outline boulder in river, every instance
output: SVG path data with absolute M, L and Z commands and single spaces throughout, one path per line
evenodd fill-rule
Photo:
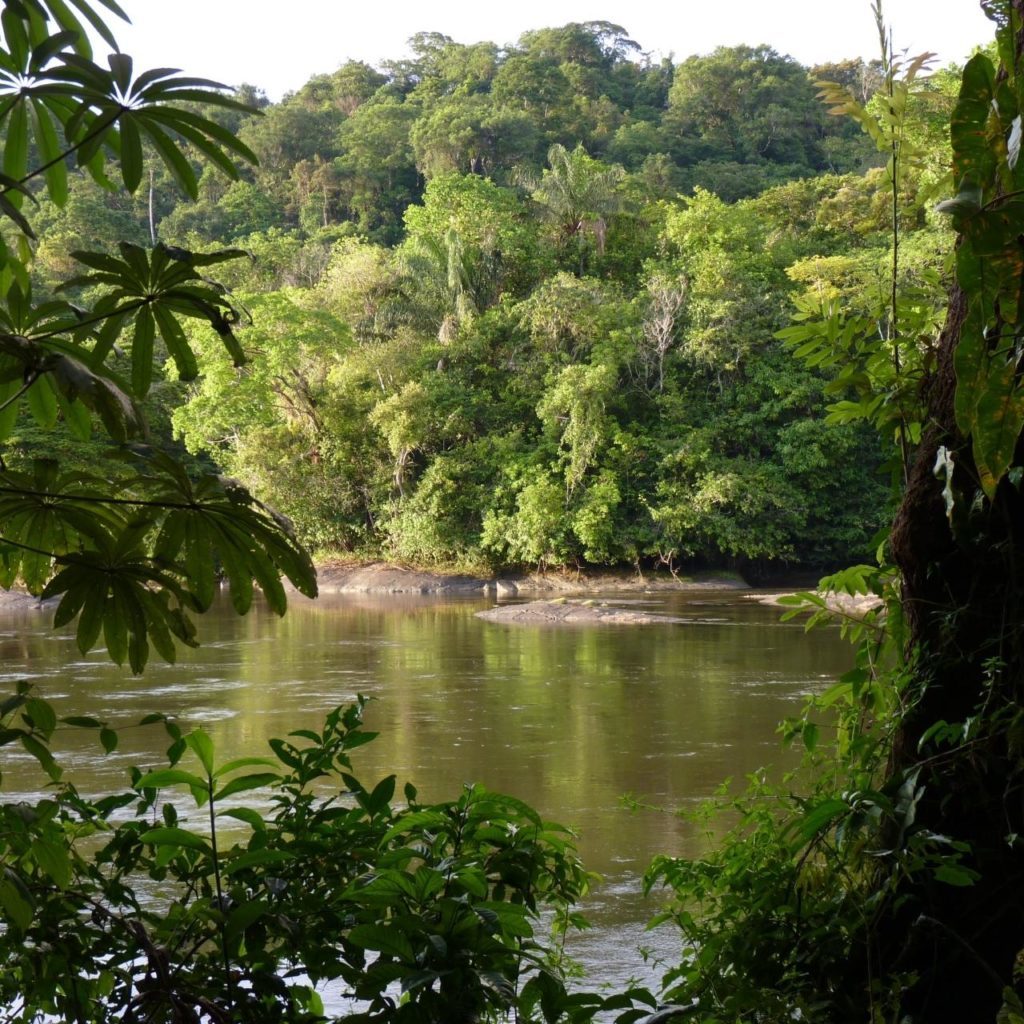
M 598 600 L 572 600 L 561 598 L 553 600 L 542 600 L 516 604 L 508 604 L 478 612 L 476 616 L 489 621 L 515 625 L 559 626 L 566 625 L 639 625 L 683 623 L 685 619 L 634 608 L 617 607 Z

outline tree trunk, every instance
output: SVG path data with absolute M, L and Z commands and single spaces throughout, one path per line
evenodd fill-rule
M 1004 479 L 992 502 L 981 502 L 969 443 L 956 429 L 953 404 L 956 382 L 952 360 L 965 318 L 966 299 L 958 287 L 953 289 L 935 369 L 926 387 L 927 424 L 892 531 L 892 552 L 903 578 L 902 601 L 913 673 L 906 711 L 894 741 L 888 779 L 894 784 L 918 770 L 917 786 L 923 788 L 913 827 L 970 844 L 961 863 L 981 875 L 972 886 L 950 885 L 928 868 L 897 882 L 897 896 L 880 923 L 878 955 L 885 971 L 913 975 L 903 1009 L 914 1022 L 994 1022 L 1005 987 L 1014 985 L 1014 968 L 1024 941 L 1024 839 L 1024 790 L 1021 786 L 1024 721 L 1020 700 L 1024 687 L 1024 603 L 1018 579 L 1018 560 L 1024 549 L 1024 500 L 1016 487 Z M 952 526 L 933 467 L 941 445 L 954 454 Z M 928 739 L 927 732 L 936 722 L 965 723 L 974 721 L 964 740 L 949 744 Z

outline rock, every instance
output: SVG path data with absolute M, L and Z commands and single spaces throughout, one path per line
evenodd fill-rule
M 477 616 L 488 621 L 514 625 L 560 626 L 567 625 L 638 625 L 683 623 L 686 619 L 634 609 L 615 607 L 590 601 L 575 601 L 564 598 L 501 606 L 477 612 Z
M 21 589 L 7 590 L 0 589 L 0 609 L 5 612 L 14 611 L 49 611 L 59 603 L 59 598 L 53 598 L 43 601 Z
M 682 578 L 658 573 L 642 577 L 633 572 L 554 572 L 496 579 L 462 574 L 432 573 L 384 563 L 354 563 L 327 560 L 317 566 L 320 593 L 456 595 L 496 595 L 500 598 L 508 598 L 527 593 L 601 593 L 605 592 L 646 593 L 747 588 L 735 575 L 708 574 L 698 578 Z
M 374 563 L 366 565 L 327 564 L 318 568 L 318 585 L 320 593 L 415 594 L 485 594 L 495 586 L 491 580 L 464 575 L 447 575 L 422 572 L 382 563 Z

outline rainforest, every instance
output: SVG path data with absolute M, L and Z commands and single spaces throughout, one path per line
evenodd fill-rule
M 39 633 L 10 612 L 0 721 L 0 1021 L 539 1023 L 1024 1021 L 1023 595 L 1019 554 L 1024 550 L 1024 201 L 1024 0 L 984 0 L 994 38 L 959 67 L 897 50 L 877 0 L 878 58 L 805 66 L 766 45 L 731 46 L 677 60 L 650 58 L 620 25 L 598 20 L 528 31 L 510 46 L 417 33 L 406 57 L 372 65 L 350 61 L 272 103 L 255 83 L 228 87 L 167 68 L 143 70 L 116 47 L 116 0 L 4 0 L 0 7 L 0 580 L 9 610 L 53 618 L 45 643 L 61 664 L 47 675 L 30 655 Z M 521 799 L 473 781 L 441 801 L 391 772 L 364 776 L 358 750 L 374 740 L 363 693 L 236 756 L 207 715 L 160 705 L 130 721 L 109 707 L 201 643 L 204 615 L 276 616 L 318 593 L 317 571 L 340 561 L 493 578 L 585 579 L 598 570 L 671 588 L 695 570 L 725 571 L 732 586 L 799 577 L 820 582 L 777 599 L 787 619 L 850 641 L 848 670 L 808 683 L 778 729 L 790 752 L 790 773 L 749 772 L 690 815 L 707 831 L 706 850 L 656 855 L 642 879 L 678 945 L 658 974 L 608 987 L 578 973 L 565 948 L 592 885 L 572 831 Z M 97 762 L 118 768 L 101 793 L 78 782 L 72 737 L 86 737 Z M 626 663 L 599 632 L 587 656 L 609 686 Z M 618 734 L 653 731 L 651 708 L 623 701 Z M 455 643 L 502 663 L 501 646 L 457 624 Z M 536 632 L 525 646 L 539 665 L 559 646 Z M 117 665 L 115 682 L 89 674 L 97 659 Z M 645 666 L 669 632 L 637 645 Z M 432 742 L 439 761 L 459 745 L 445 735 Z M 586 687 L 567 710 L 586 713 Z

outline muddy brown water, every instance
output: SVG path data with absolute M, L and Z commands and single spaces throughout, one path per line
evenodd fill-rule
M 708 798 L 726 778 L 739 779 L 763 766 L 793 764 L 793 754 L 780 749 L 778 721 L 799 711 L 802 700 L 850 667 L 852 651 L 833 629 L 810 632 L 734 591 L 692 593 L 608 595 L 608 602 L 680 617 L 680 624 L 637 626 L 511 627 L 478 619 L 473 613 L 494 603 L 480 598 L 331 595 L 314 602 L 296 600 L 283 620 L 258 607 L 241 619 L 222 601 L 200 622 L 201 649 L 184 652 L 177 666 L 154 662 L 140 679 L 105 662 L 100 652 L 82 659 L 70 636 L 50 633 L 45 613 L 0 610 L 0 672 L 7 681 L 31 677 L 64 715 L 91 714 L 123 727 L 156 710 L 205 727 L 215 741 L 220 759 L 266 753 L 268 738 L 319 725 L 327 711 L 361 693 L 373 698 L 365 722 L 381 736 L 355 754 L 355 773 L 366 784 L 393 772 L 416 785 L 423 801 L 453 798 L 464 783 L 477 782 L 528 801 L 546 817 L 575 827 L 584 863 L 604 877 L 584 908 L 596 926 L 570 946 L 597 981 L 617 986 L 633 975 L 650 981 L 678 947 L 672 931 L 645 932 L 644 924 L 659 904 L 641 898 L 639 878 L 654 854 L 699 855 L 707 841 L 698 828 L 672 812 Z M 156 766 L 167 737 L 152 728 L 125 730 L 117 753 L 103 757 L 93 735 L 73 732 L 62 738 L 63 763 L 70 778 L 86 793 L 124 786 L 128 765 Z M 30 759 L 8 747 L 3 752 L 3 796 L 41 792 L 42 780 Z M 629 808 L 632 799 L 664 810 Z M 654 953 L 645 965 L 636 947 Z

